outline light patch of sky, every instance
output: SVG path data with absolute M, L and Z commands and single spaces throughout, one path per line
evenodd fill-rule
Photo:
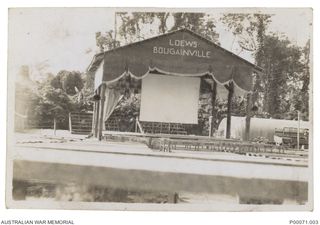
M 273 21 L 270 25 L 268 31 L 286 35 L 292 43 L 300 46 L 304 46 L 306 44 L 307 40 L 311 38 L 312 32 L 312 12 L 310 8 L 309 9 L 303 8 L 305 9 L 295 9 L 291 8 L 293 9 L 282 10 L 271 12 L 276 14 L 273 17 Z
M 45 71 L 55 74 L 62 69 L 71 70 L 85 71 L 93 56 L 97 51 L 95 40 L 95 32 L 108 30 L 113 27 L 114 15 L 114 9 L 98 8 L 84 9 L 86 8 L 74 8 L 70 9 L 64 8 L 55 9 L 45 8 L 39 9 L 11 9 L 9 13 L 9 71 L 17 72 L 21 65 L 29 65 L 33 78 L 37 79 L 39 74 L 36 67 L 44 62 L 49 66 Z
M 9 72 L 16 74 L 21 65 L 29 65 L 33 79 L 39 79 L 43 72 L 40 73 L 36 68 L 45 67 L 44 72 L 49 72 L 55 74 L 61 70 L 73 70 L 84 71 L 90 63 L 94 54 L 98 51 L 95 41 L 95 33 L 98 31 L 104 32 L 114 28 L 114 12 L 120 10 L 115 8 L 19 8 L 15 9 L 10 9 L 9 16 Z M 268 9 L 261 12 L 274 14 L 268 32 L 282 33 L 289 37 L 292 42 L 300 46 L 304 46 L 311 34 L 311 28 L 310 24 L 312 20 L 310 10 L 304 9 Z M 227 30 L 223 24 L 218 19 L 222 12 L 231 12 L 221 9 L 214 9 L 215 17 L 217 21 L 217 29 L 221 46 L 252 62 L 254 61 L 251 52 L 242 51 L 239 55 L 239 49 L 237 45 L 233 44 L 234 38 L 231 32 Z M 150 29 L 147 28 L 142 31 L 148 33 L 145 37 L 157 35 L 150 33 Z M 173 22 L 169 20 L 169 25 Z M 209 13 L 212 11 L 205 11 Z

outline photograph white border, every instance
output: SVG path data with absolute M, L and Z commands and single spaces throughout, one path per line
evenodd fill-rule
M 28 210 L 7 210 L 5 204 L 5 182 L 6 136 L 3 132 L 0 138 L 1 149 L 0 154 L 2 170 L 1 169 L 0 190 L 0 220 L 27 219 L 73 219 L 76 224 L 168 224 L 176 223 L 193 224 L 289 224 L 289 220 L 306 220 L 317 219 L 320 223 L 319 196 L 319 164 L 314 164 L 314 212 L 281 212 L 277 213 L 255 212 L 227 213 L 223 212 L 209 213 L 198 213 L 138 212 L 117 212 L 66 210 Z M 2 3 L 0 14 L 1 32 L 1 58 L 2 65 L 1 69 L 2 75 L 0 79 L 1 86 L 0 90 L 1 102 L 1 113 L 0 124 L 3 131 L 6 130 L 7 114 L 6 116 L 7 88 L 6 66 L 7 60 L 7 11 L 8 7 L 36 7 L 40 6 L 51 7 L 62 7 L 66 6 L 71 7 L 110 7 L 114 6 L 123 7 L 181 7 L 195 7 L 199 8 L 206 7 L 250 7 L 254 6 L 263 7 L 314 7 L 314 35 L 313 40 L 319 40 L 319 27 L 316 21 L 319 21 L 318 11 L 320 10 L 319 5 L 316 1 L 283 1 L 279 3 L 278 1 L 268 1 L 268 4 L 263 3 L 258 5 L 257 1 L 243 0 L 239 3 L 238 1 L 224 1 L 219 3 L 210 1 L 197 2 L 193 1 L 182 1 L 181 3 L 163 0 L 154 2 L 140 1 L 128 2 L 130 1 L 99 1 L 95 0 L 87 1 L 79 1 L 69 4 L 60 0 L 45 4 L 41 1 L 30 0 L 27 5 L 25 1 L 14 1 Z M 319 132 L 319 122 L 316 116 L 314 118 L 314 153 L 313 158 L 316 163 L 319 158 L 319 138 L 317 139 Z M 317 43 L 314 43 L 314 62 L 317 62 L 319 49 Z M 315 99 L 314 104 L 314 115 L 319 115 L 319 104 Z M 313 81 L 314 87 L 319 84 L 319 78 L 313 75 Z M 314 66 L 313 74 L 317 74 L 319 70 L 317 63 Z M 320 96 L 316 88 L 314 92 L 314 99 Z

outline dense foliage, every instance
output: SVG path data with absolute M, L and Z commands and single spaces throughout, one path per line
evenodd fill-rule
M 83 76 L 80 72 L 72 71 L 73 72 L 62 70 L 55 76 L 48 76 L 48 79 L 42 82 L 35 82 L 34 84 L 35 88 L 32 89 L 21 84 L 16 84 L 16 96 L 24 90 L 25 99 L 29 99 L 28 104 L 28 109 L 27 111 L 29 120 L 28 124 L 33 127 L 44 128 L 48 128 L 53 126 L 53 120 L 55 119 L 57 123 L 57 128 L 62 129 L 68 129 L 68 121 L 69 113 L 74 111 L 78 112 L 92 110 L 92 105 L 88 100 L 89 94 L 92 91 L 85 88 L 85 83 Z

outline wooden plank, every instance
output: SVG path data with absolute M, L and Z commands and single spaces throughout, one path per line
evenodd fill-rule
M 106 84 L 102 84 L 101 86 L 101 90 L 100 94 L 101 98 L 100 103 L 99 120 L 98 129 L 98 139 L 101 140 L 102 138 L 102 133 L 104 118 L 103 119 L 104 115 L 104 110 L 105 98 L 106 88 Z
M 228 91 L 228 95 L 227 112 L 227 121 L 226 134 L 226 138 L 229 139 L 230 139 L 231 135 L 231 120 L 232 104 L 232 100 L 234 92 L 234 85 L 232 81 L 231 81 L 227 87 Z

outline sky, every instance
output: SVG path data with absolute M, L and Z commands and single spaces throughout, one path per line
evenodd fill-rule
M 14 8 L 9 11 L 9 52 L 8 63 L 9 73 L 17 73 L 21 65 L 29 65 L 32 79 L 39 79 L 40 77 L 37 67 L 44 67 L 43 71 L 55 74 L 61 70 L 73 70 L 84 72 L 90 63 L 94 54 L 98 52 L 95 41 L 95 33 L 98 31 L 104 32 L 114 28 L 114 13 L 117 11 L 128 11 L 128 9 L 106 8 Z M 249 9 L 245 11 L 253 12 L 251 10 L 271 13 L 274 15 L 271 23 L 267 32 L 284 33 L 296 45 L 303 46 L 310 37 L 311 29 L 312 15 L 310 9 Z M 220 35 L 219 39 L 221 46 L 236 53 L 238 53 L 236 48 L 231 48 L 233 38 L 232 33 L 226 30 L 222 23 L 218 22 L 217 26 L 217 30 Z M 218 8 L 216 9 L 202 9 L 193 11 L 202 11 L 215 14 L 219 17 L 220 13 L 231 12 L 239 12 L 239 9 L 228 9 Z M 246 52 L 242 52 L 240 56 L 252 62 L 253 60 L 252 56 Z M 174 11 L 180 11 L 178 8 Z

